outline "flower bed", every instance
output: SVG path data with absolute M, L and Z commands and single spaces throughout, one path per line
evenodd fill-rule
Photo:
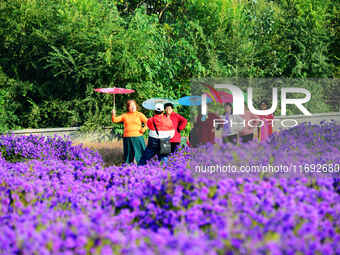
M 193 175 L 192 164 L 205 162 L 242 164 L 289 163 L 300 164 L 320 161 L 333 164 L 340 163 L 340 126 L 325 123 L 319 126 L 303 125 L 276 135 L 266 143 L 254 143 L 237 147 L 226 145 L 204 147 L 203 154 L 197 157 L 202 148 L 181 151 L 171 157 L 167 167 L 153 160 L 143 167 L 123 165 L 104 168 L 102 164 L 92 164 L 96 157 L 100 163 L 100 158 L 86 150 L 75 149 L 69 144 L 64 144 L 67 153 L 55 144 L 63 143 L 57 138 L 46 143 L 41 140 L 28 150 L 24 150 L 25 142 L 33 138 L 21 138 L 21 142 L 11 143 L 9 138 L 2 144 L 6 148 L 9 143 L 11 148 L 0 162 L 0 247 L 0 253 L 11 254 L 196 254 L 340 254 L 340 202 L 339 179 L 335 176 L 322 177 L 296 176 L 281 177 L 253 176 L 231 178 L 218 176 Z

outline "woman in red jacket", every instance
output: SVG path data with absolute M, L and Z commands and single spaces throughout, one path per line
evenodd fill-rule
M 214 120 L 217 119 L 221 119 L 221 118 L 218 114 L 210 112 L 207 113 L 206 119 L 202 119 L 202 115 L 200 110 L 198 111 L 198 115 L 196 118 L 193 129 L 191 130 L 190 137 L 190 144 L 194 147 L 196 147 L 210 143 L 211 144 L 215 144 L 215 133 L 216 129 L 214 126 Z
M 184 117 L 177 113 L 173 111 L 173 104 L 169 103 L 165 103 L 167 104 L 164 104 L 165 111 L 167 116 L 169 116 L 173 124 L 174 130 L 175 130 L 175 134 L 173 138 L 170 140 L 171 144 L 171 151 L 172 153 L 176 151 L 177 147 L 180 145 L 181 141 L 181 136 L 180 132 L 186 127 L 187 121 Z
M 161 161 L 167 162 L 167 155 L 161 154 L 161 139 L 167 138 L 170 140 L 172 139 L 175 133 L 171 119 L 164 114 L 164 105 L 159 103 L 155 105 L 155 115 L 147 120 L 147 125 L 149 129 L 149 133 L 148 144 L 138 164 L 139 165 L 145 165 L 147 162 L 149 160 L 156 155 L 158 156 L 158 160 Z
M 245 103 L 244 113 L 243 115 L 239 115 L 244 119 L 244 127 L 239 133 L 241 140 L 244 144 L 255 139 L 253 138 L 256 138 L 255 135 L 256 126 L 260 124 L 260 118 L 256 115 L 250 112 L 246 104 Z

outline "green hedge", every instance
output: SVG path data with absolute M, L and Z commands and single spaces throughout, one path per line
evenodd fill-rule
M 204 77 L 262 77 L 329 78 L 339 77 L 339 2 L 328 0 L 235 1 L 231 0 L 160 0 L 156 1 L 94 0 L 13 0 L 0 2 L 0 61 L 1 113 L 0 130 L 20 128 L 82 126 L 86 129 L 95 129 L 111 124 L 110 115 L 112 104 L 112 96 L 94 93 L 93 88 L 116 86 L 136 89 L 136 94 L 116 96 L 118 112 L 123 110 L 127 98 L 135 98 L 139 104 L 151 97 L 162 97 L 177 98 L 190 94 L 190 79 Z M 325 89 L 313 86 L 310 90 L 325 93 Z M 180 112 L 188 117 L 189 109 L 181 107 Z M 335 103 L 321 109 L 334 109 Z M 323 93 L 319 99 L 329 96 Z M 145 111 L 146 115 L 150 116 L 150 112 Z

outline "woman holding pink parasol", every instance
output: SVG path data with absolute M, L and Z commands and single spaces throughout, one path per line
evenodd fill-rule
M 145 143 L 143 135 L 146 129 L 147 119 L 143 113 L 137 111 L 138 106 L 135 100 L 128 100 L 126 106 L 127 112 L 119 116 L 116 116 L 115 101 L 115 94 L 126 94 L 133 93 L 134 90 L 122 88 L 98 88 L 94 90 L 97 92 L 104 93 L 113 94 L 114 98 L 113 102 L 114 106 L 112 112 L 112 122 L 117 123 L 122 122 L 124 123 L 123 146 L 124 154 L 123 159 L 124 163 L 132 163 L 135 159 L 136 163 L 138 163 L 145 148 Z
M 123 159 L 124 163 L 132 163 L 135 158 L 136 163 L 138 163 L 145 149 L 145 143 L 143 134 L 146 130 L 147 119 L 145 115 L 137 110 L 137 105 L 135 100 L 128 100 L 126 106 L 128 111 L 119 116 L 116 116 L 116 112 L 114 108 L 112 111 L 112 122 L 116 123 L 123 122 L 124 124 L 123 146 L 124 152 L 124 157 Z

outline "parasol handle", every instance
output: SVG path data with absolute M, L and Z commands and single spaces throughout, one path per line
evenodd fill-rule
M 113 108 L 114 106 L 114 111 L 116 107 L 115 106 L 115 94 L 113 94 L 113 106 L 114 104 Z

